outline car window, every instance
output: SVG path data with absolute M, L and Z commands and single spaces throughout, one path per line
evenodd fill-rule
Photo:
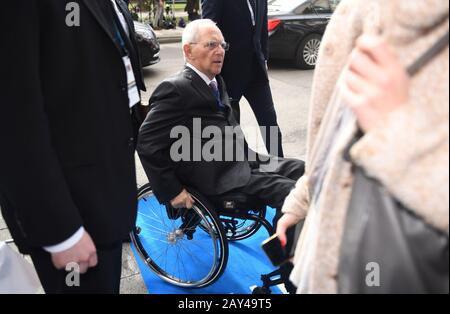
M 334 12 L 336 8 L 341 1 L 342 0 L 330 0 L 330 5 L 333 12 Z
M 311 5 L 311 3 L 312 2 L 308 1 L 299 6 L 294 10 L 294 14 L 298 15 L 305 14 L 313 14 L 315 13 Z
M 331 5 L 329 0 L 317 0 L 312 2 L 312 6 L 314 10 L 317 14 L 323 14 L 332 13 Z
M 294 11 L 294 13 L 298 15 L 305 14 L 328 14 L 333 12 L 340 0 L 311 0 L 313 1 L 308 1 L 298 6 Z
M 300 5 L 307 3 L 311 2 L 310 1 L 304 0 L 273 0 L 268 2 L 269 7 L 269 11 L 274 12 L 292 12 Z

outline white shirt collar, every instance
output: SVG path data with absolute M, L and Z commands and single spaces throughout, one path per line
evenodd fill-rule
M 126 32 L 127 36 L 129 36 L 129 30 L 124 16 L 117 5 L 116 1 L 115 0 L 111 0 L 112 3 L 116 13 L 125 32 Z
M 252 25 L 254 26 L 256 25 L 255 16 L 255 11 L 254 13 L 253 9 L 252 5 L 251 5 L 249 0 L 247 0 L 248 7 L 250 12 L 252 21 Z M 255 4 L 256 6 L 256 3 Z
M 186 66 L 190 68 L 200 76 L 205 83 L 209 86 L 211 82 L 215 82 L 217 85 L 217 81 L 215 77 L 214 76 L 213 80 L 210 80 L 209 77 L 200 71 L 194 66 L 191 64 L 187 62 L 186 65 Z

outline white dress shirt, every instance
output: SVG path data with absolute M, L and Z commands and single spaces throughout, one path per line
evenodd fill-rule
M 83 235 L 85 230 L 84 227 L 80 227 L 71 237 L 64 241 L 56 245 L 44 247 L 44 250 L 50 253 L 58 253 L 66 250 L 71 248 L 72 247 L 80 241 Z
M 218 86 L 217 81 L 215 77 L 211 80 L 210 81 L 209 77 L 196 68 L 196 67 L 189 63 L 186 63 L 186 66 L 190 68 L 198 74 L 207 85 L 209 87 L 212 81 L 216 83 L 216 86 Z

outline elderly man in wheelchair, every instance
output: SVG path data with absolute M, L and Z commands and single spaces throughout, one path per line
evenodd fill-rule
M 138 226 L 132 235 L 132 240 L 149 267 L 164 280 L 183 287 L 203 287 L 212 283 L 221 275 L 226 265 L 228 256 L 228 241 L 236 241 L 252 236 L 262 225 L 270 233 L 274 232 L 273 227 L 279 217 L 284 200 L 304 173 L 304 161 L 260 155 L 249 149 L 230 103 L 224 82 L 220 75 L 225 53 L 229 48 L 217 26 L 211 20 L 198 20 L 189 24 L 183 34 L 183 49 L 186 65 L 181 72 L 163 81 L 156 89 L 150 99 L 150 110 L 140 130 L 137 150 L 150 183 L 140 189 Z M 265 218 L 267 204 L 277 210 L 272 226 Z M 270 141 L 277 147 L 278 131 Z M 287 280 L 287 276 L 283 276 L 283 281 Z

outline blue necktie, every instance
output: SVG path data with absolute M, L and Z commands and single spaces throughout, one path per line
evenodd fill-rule
M 222 103 L 219 90 L 217 84 L 217 82 L 213 81 L 209 84 L 209 85 L 216 99 L 217 105 L 218 105 L 220 109 L 224 109 L 225 107 Z

